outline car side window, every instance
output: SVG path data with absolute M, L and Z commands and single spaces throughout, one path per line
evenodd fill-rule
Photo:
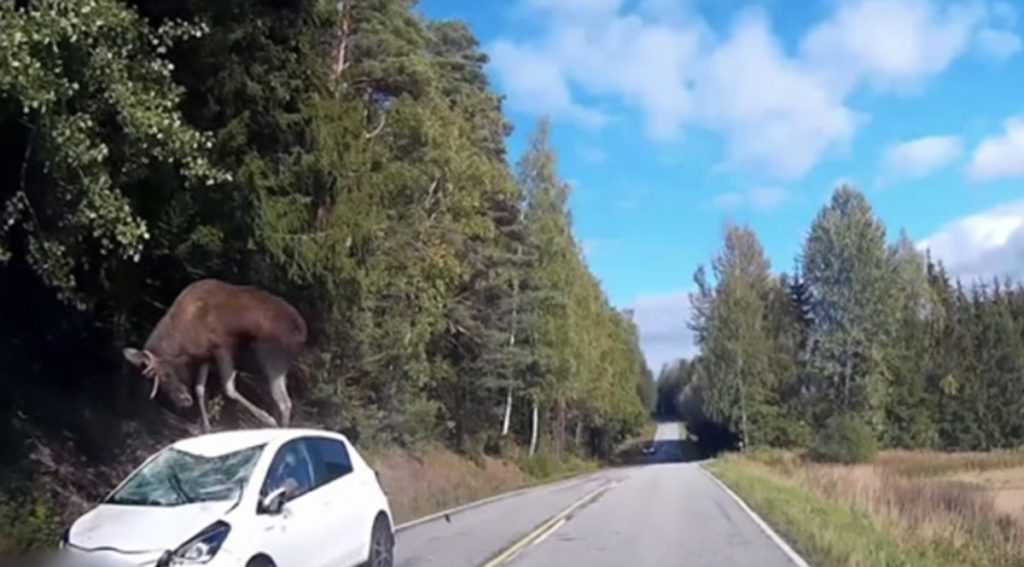
M 317 475 L 316 486 L 321 486 L 349 474 L 353 469 L 348 451 L 344 443 L 338 440 L 324 437 L 308 438 L 308 443 Z
M 288 499 L 292 500 L 316 488 L 314 466 L 307 446 L 303 439 L 296 439 L 287 442 L 280 447 L 271 464 L 261 491 L 261 496 L 265 496 L 278 489 L 284 487 L 289 488 Z

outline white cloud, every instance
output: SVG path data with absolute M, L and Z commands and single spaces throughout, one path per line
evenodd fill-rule
M 1018 115 L 1007 119 L 1003 126 L 1003 132 L 999 135 L 986 138 L 978 145 L 972 154 L 967 173 L 970 178 L 976 181 L 989 181 L 1002 178 L 1015 178 L 1024 177 L 1024 115 Z
M 785 49 L 773 32 L 764 9 L 742 8 L 724 33 L 714 31 L 690 4 L 663 0 L 644 0 L 631 12 L 621 0 L 520 0 L 519 8 L 533 15 L 531 22 L 544 22 L 540 38 L 520 41 L 500 40 L 490 46 L 494 68 L 512 109 L 528 113 L 550 112 L 554 118 L 597 128 L 609 122 L 608 112 L 583 105 L 580 100 L 600 100 L 608 109 L 614 104 L 639 112 L 647 137 L 661 142 L 675 139 L 690 127 L 704 127 L 725 137 L 725 165 L 752 169 L 779 179 L 799 178 L 830 152 L 843 152 L 867 116 L 849 107 L 847 100 L 858 87 L 867 86 L 881 92 L 910 92 L 918 89 L 971 48 L 1008 51 L 1011 40 L 997 33 L 1012 7 L 975 0 L 834 0 L 834 11 L 799 38 L 795 52 Z
M 542 51 L 528 47 L 524 47 L 505 41 L 499 41 L 491 47 L 490 56 L 494 64 L 502 70 L 504 87 L 507 95 L 515 102 L 515 106 L 523 111 L 538 114 L 548 113 L 559 119 L 565 119 L 588 128 L 598 128 L 606 124 L 609 118 L 606 114 L 600 111 L 584 107 L 572 101 L 569 85 L 558 63 L 547 57 Z
M 1020 37 L 1013 31 L 1017 24 L 1017 10 L 1011 3 L 999 0 L 992 3 L 989 8 L 990 18 L 990 25 L 978 32 L 976 39 L 977 46 L 982 53 L 996 60 L 1003 60 L 1014 55 L 1021 50 L 1022 45 Z
M 979 278 L 1008 277 L 1018 279 L 1024 277 L 1024 201 L 997 206 L 985 211 L 955 220 L 944 225 L 936 232 L 917 244 L 920 249 L 930 249 L 933 257 L 942 261 L 951 274 L 961 277 L 966 284 Z
M 980 31 L 977 38 L 978 45 L 982 52 L 996 59 L 1000 60 L 1008 58 L 1020 51 L 1022 46 L 1020 38 L 1013 33 L 1005 30 L 991 28 L 987 28 Z
M 811 30 L 801 43 L 801 52 L 812 65 L 828 76 L 830 83 L 841 85 L 847 90 L 860 81 L 865 81 L 877 90 L 905 89 L 918 87 L 922 81 L 942 71 L 967 48 L 972 33 L 982 21 L 984 13 L 976 3 L 939 4 L 928 0 L 856 0 L 838 2 L 838 9 L 828 20 Z
M 712 201 L 713 206 L 722 209 L 732 209 L 744 205 L 748 205 L 758 211 L 767 212 L 775 209 L 789 198 L 789 193 L 783 188 L 771 186 L 758 186 L 742 192 L 732 191 L 719 194 Z
M 707 56 L 697 74 L 696 105 L 700 112 L 695 122 L 725 133 L 727 146 L 726 162 L 732 166 L 748 167 L 778 178 L 797 178 L 805 174 L 826 151 L 846 144 L 853 134 L 858 122 L 857 114 L 842 104 L 838 95 L 830 89 L 829 85 L 800 62 L 787 57 L 772 34 L 767 16 L 762 10 L 752 9 L 740 14 L 729 36 Z
M 914 178 L 923 177 L 948 164 L 959 158 L 962 153 L 962 144 L 960 138 L 956 136 L 928 136 L 890 145 L 883 150 L 882 161 L 882 168 L 886 175 L 897 177 Z
M 693 332 L 688 327 L 692 310 L 689 298 L 689 292 L 674 292 L 664 294 L 642 295 L 637 297 L 631 307 L 634 311 L 634 320 L 637 326 L 641 345 L 648 367 L 656 374 L 664 364 L 680 358 L 689 358 L 697 354 Z

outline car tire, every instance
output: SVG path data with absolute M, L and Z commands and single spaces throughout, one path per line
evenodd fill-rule
M 246 563 L 246 567 L 276 567 L 273 561 L 269 558 L 265 556 L 258 556 L 251 559 Z
M 374 523 L 371 534 L 369 556 L 365 567 L 393 567 L 394 561 L 393 551 L 394 547 L 394 537 L 388 521 L 386 517 L 379 514 Z

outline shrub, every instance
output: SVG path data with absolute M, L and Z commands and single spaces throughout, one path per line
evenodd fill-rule
M 846 464 L 855 464 L 869 461 L 877 454 L 877 442 L 873 432 L 868 425 L 854 416 L 846 415 L 839 415 L 829 419 L 819 434 L 809 454 L 812 459 L 819 461 Z
M 0 555 L 15 554 L 42 547 L 52 547 L 56 544 L 60 534 L 61 526 L 60 520 L 54 512 L 45 494 L 36 487 L 26 482 L 11 483 L 9 479 L 4 478 L 0 490 Z

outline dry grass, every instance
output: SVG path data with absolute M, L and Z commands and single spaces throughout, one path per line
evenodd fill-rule
M 438 447 L 426 447 L 414 453 L 399 449 L 391 449 L 367 456 L 380 475 L 382 485 L 387 493 L 395 515 L 396 523 L 402 523 L 434 512 L 463 504 L 492 495 L 526 486 L 531 480 L 522 470 L 513 463 L 485 456 L 479 465 L 446 449 Z
M 997 510 L 1002 513 L 1013 517 L 1024 526 L 1024 467 L 1014 467 L 1016 468 L 964 472 L 953 475 L 950 479 L 966 483 L 990 495 Z
M 861 515 L 878 528 L 870 537 L 876 539 L 868 545 L 902 557 L 894 565 L 1024 565 L 1024 454 L 1012 452 L 945 454 L 922 452 L 885 452 L 870 464 L 853 466 L 813 464 L 792 453 L 773 451 L 752 454 L 745 458 L 723 459 L 718 469 L 739 478 L 761 478 L 749 486 L 768 481 L 782 483 L 826 504 L 838 504 L 851 512 Z M 791 531 L 830 565 L 859 566 L 866 557 L 844 538 L 823 536 L 829 529 L 829 513 L 809 520 L 807 526 L 777 510 L 776 514 L 789 519 Z M 785 507 L 786 503 L 775 503 L 776 508 Z
M 895 472 L 903 476 L 924 477 L 932 477 L 967 471 L 985 471 L 1018 467 L 1024 467 L 1024 451 L 1004 451 L 945 453 L 924 451 L 887 451 L 880 454 L 872 464 L 878 467 Z
M 809 466 L 799 476 L 807 485 L 826 498 L 846 503 L 898 529 L 902 535 L 951 546 L 957 549 L 981 548 L 987 550 L 1000 549 L 1008 557 L 1014 557 L 1024 561 L 1024 532 L 1020 524 L 997 508 L 992 494 L 977 489 L 969 483 L 954 480 L 922 479 L 902 476 L 884 467 L 871 465 L 851 467 L 827 466 Z

